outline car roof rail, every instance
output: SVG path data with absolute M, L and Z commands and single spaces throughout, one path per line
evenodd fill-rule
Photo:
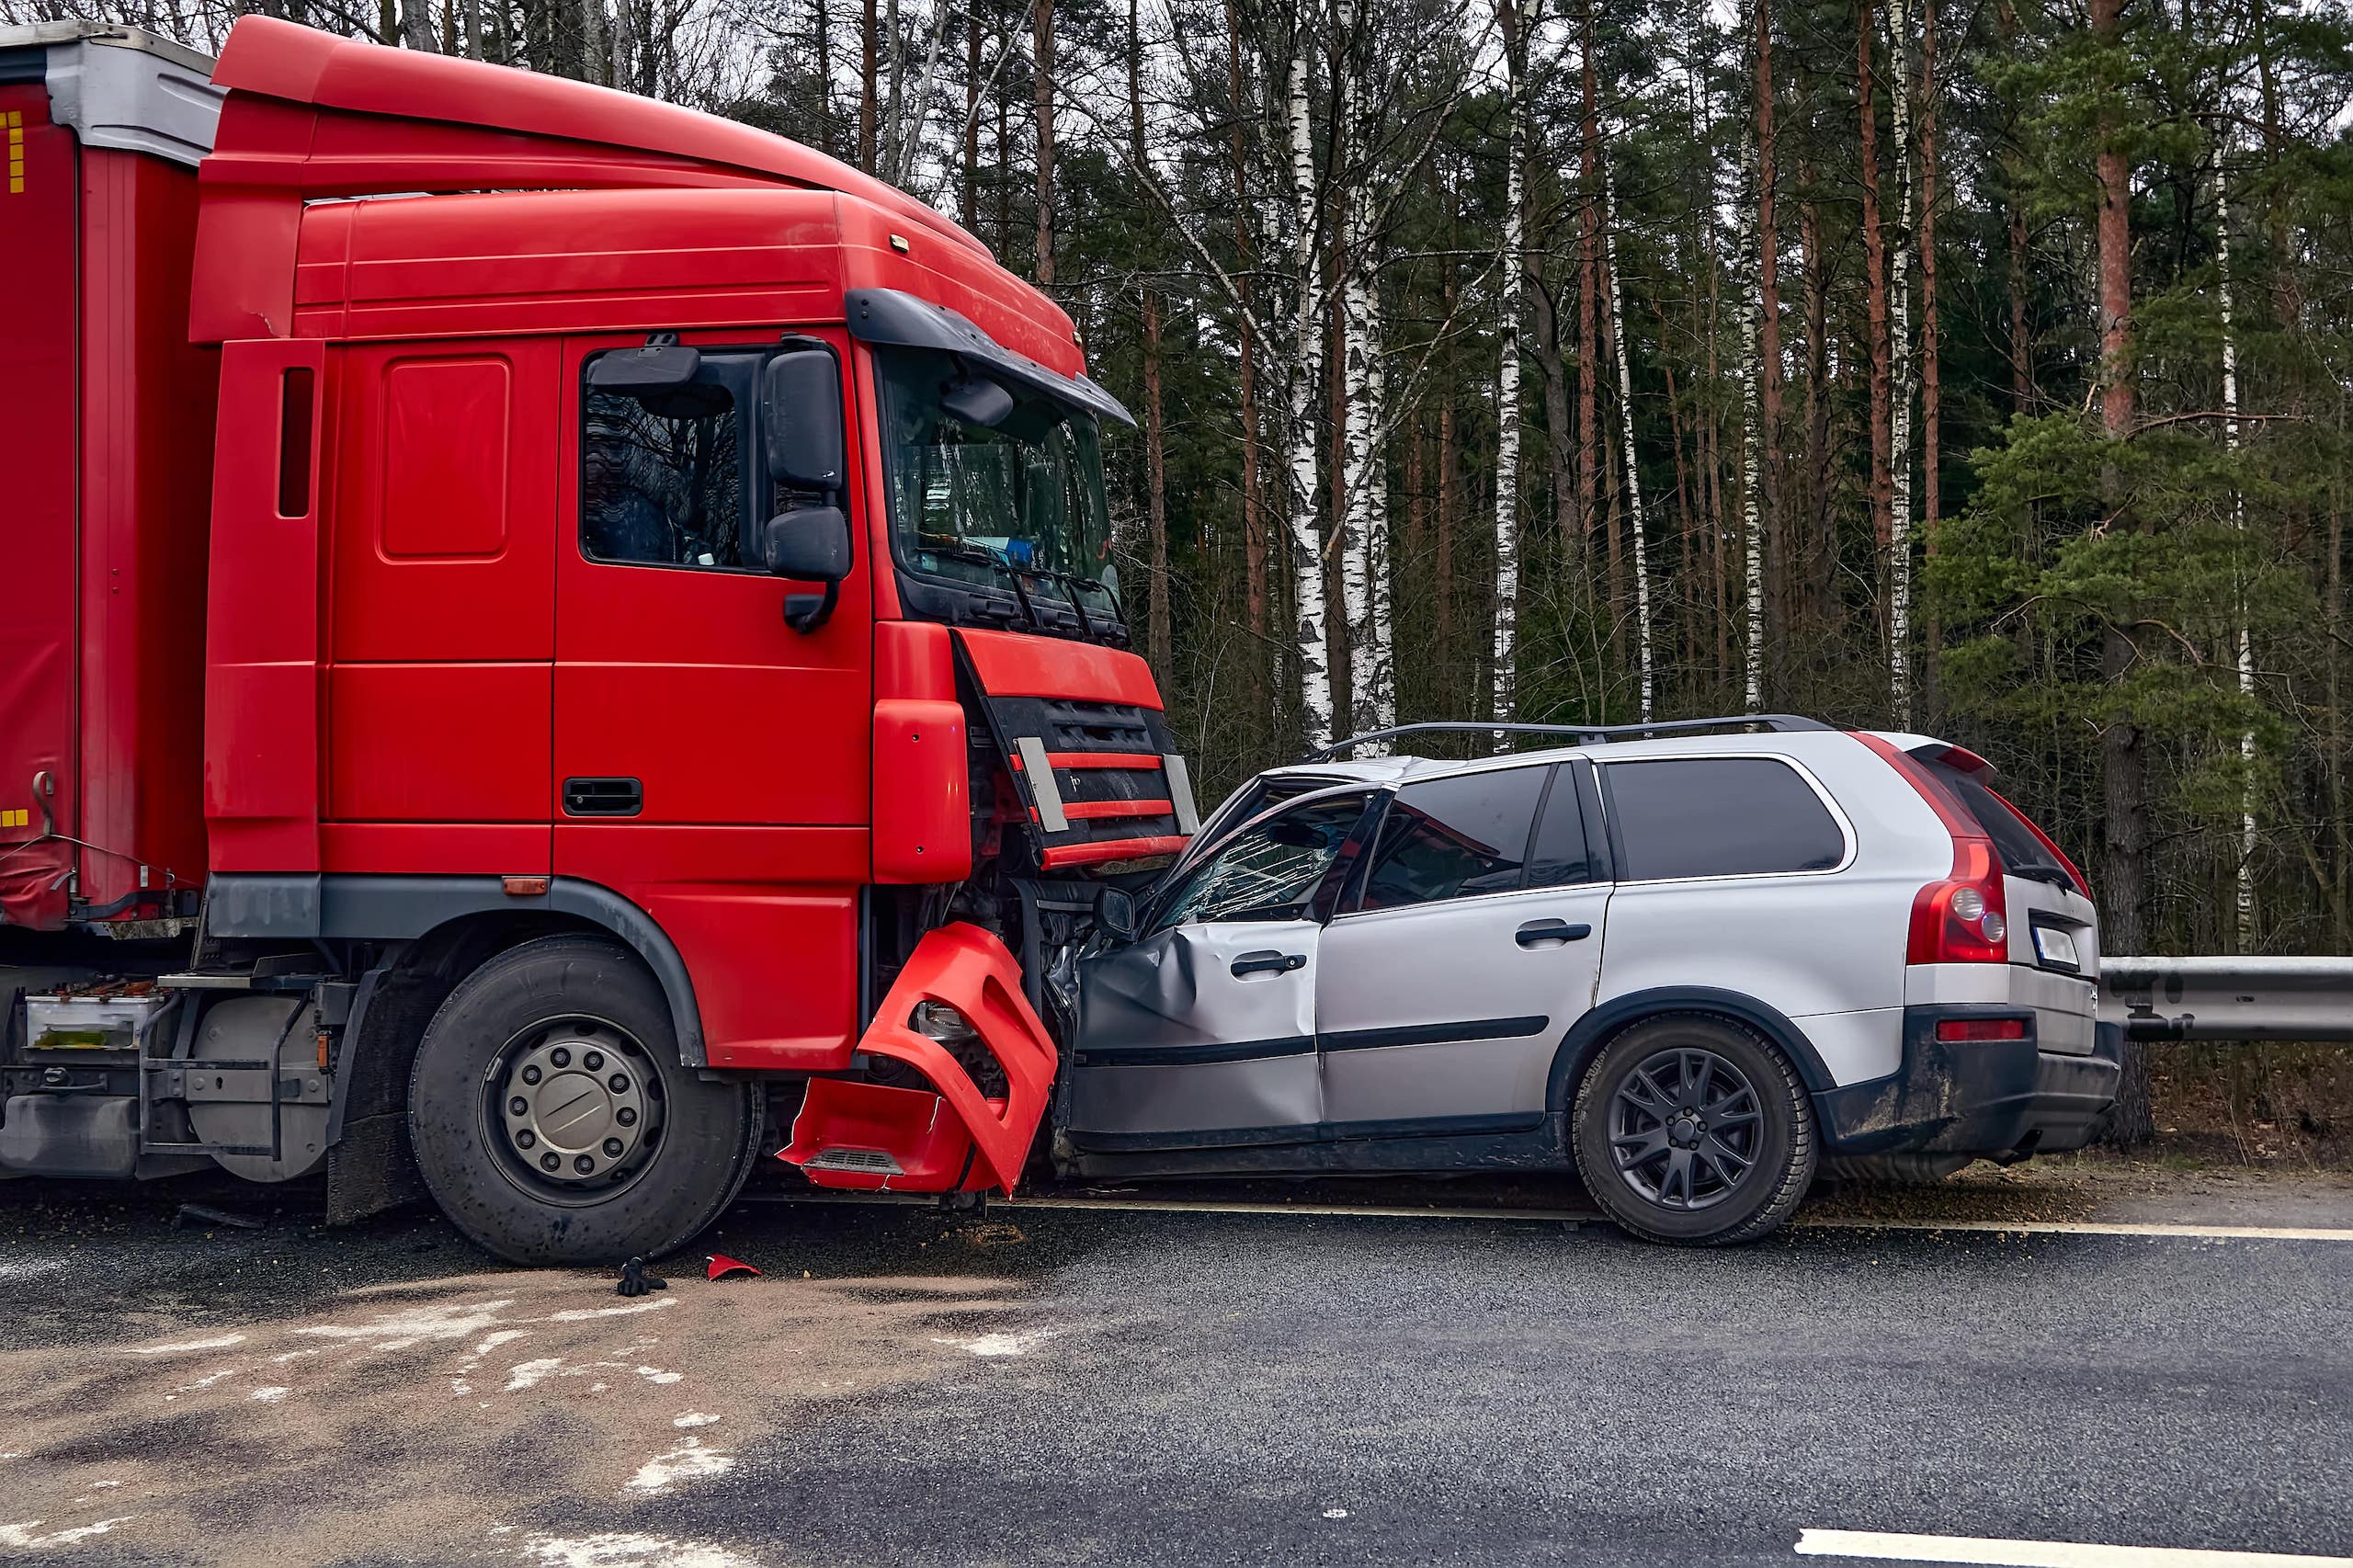
M 1830 731 L 1834 726 L 1818 720 L 1792 714 L 1761 713 L 1614 725 L 1573 725 L 1464 721 L 1419 722 L 1356 734 L 1301 757 L 1302 763 L 1326 762 L 1358 745 L 1412 734 L 1441 733 L 1504 734 L 1535 734 L 1567 737 L 1570 744 L 1580 745 L 1737 727 L 1757 727 L 1772 733 Z

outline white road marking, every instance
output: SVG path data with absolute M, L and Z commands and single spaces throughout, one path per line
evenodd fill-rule
M 2353 1558 L 2215 1550 L 2165 1548 L 1809 1528 L 1802 1530 L 1793 1551 L 1799 1554 L 1942 1563 L 1996 1565 L 2000 1568 L 2353 1568 Z
M 710 1543 L 622 1532 L 613 1532 L 571 1539 L 538 1534 L 527 1539 L 522 1551 L 538 1562 L 552 1568 L 756 1568 L 753 1560 Z M 510 1530 L 514 1527 L 494 1527 L 494 1534 Z
M 247 1336 L 240 1333 L 202 1339 L 154 1346 L 129 1347 L 127 1353 L 144 1356 L 166 1355 L 232 1346 L 244 1343 Z
M 40 1550 L 72 1545 L 94 1536 L 103 1535 L 118 1525 L 128 1521 L 132 1516 L 124 1516 L 44 1534 L 35 1534 L 43 1521 L 36 1519 L 17 1524 L 0 1525 L 0 1546 L 30 1550 Z

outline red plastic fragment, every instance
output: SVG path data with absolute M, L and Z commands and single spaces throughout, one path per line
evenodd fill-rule
M 708 1255 L 708 1279 L 715 1280 L 739 1273 L 758 1277 L 763 1272 L 756 1267 L 724 1255 Z

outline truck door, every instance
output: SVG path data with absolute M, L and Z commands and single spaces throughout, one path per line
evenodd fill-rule
M 689 383 L 641 395 L 590 389 L 585 378 L 598 355 L 640 349 L 643 334 L 568 341 L 563 416 L 573 504 L 559 533 L 552 779 L 555 872 L 621 890 L 655 916 L 688 962 L 713 1066 L 801 1066 L 845 1051 L 856 1032 L 856 892 L 868 879 L 870 597 L 863 552 L 824 625 L 798 632 L 783 618 L 787 595 L 809 588 L 768 575 L 759 562 L 760 527 L 777 507 L 757 439 L 760 376 L 779 335 L 682 333 L 700 364 Z M 851 441 L 846 504 L 858 539 L 858 441 Z M 855 421 L 856 398 L 844 377 L 845 411 Z M 839 333 L 821 336 L 847 362 Z
M 1151 928 L 1135 942 L 1092 958 L 1082 965 L 1079 1020 L 1065 1131 L 1079 1147 L 1108 1150 L 1242 1142 L 1276 1143 L 1313 1140 L 1324 1117 L 1313 1033 L 1322 900 L 1345 870 L 1343 857 L 1365 814 L 1368 793 L 1315 796 L 1247 827 L 1189 869 L 1154 901 Z
M 1542 1114 L 1555 1050 L 1595 996 L 1609 885 L 1597 878 L 1601 842 L 1587 764 L 1506 767 L 1406 785 L 1388 808 L 1356 908 L 1340 912 L 1324 931 L 1317 983 L 1317 1036 L 1323 1057 L 1326 1116 L 1339 1132 L 1495 1132 L 1536 1126 Z

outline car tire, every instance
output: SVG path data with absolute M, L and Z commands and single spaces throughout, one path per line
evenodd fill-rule
M 1590 1197 L 1622 1228 L 1646 1240 L 1689 1245 L 1734 1244 L 1765 1235 L 1790 1217 L 1814 1176 L 1818 1143 L 1812 1105 L 1803 1083 L 1787 1056 L 1759 1034 L 1717 1017 L 1677 1014 L 1644 1019 L 1614 1037 L 1590 1062 L 1580 1083 L 1572 1111 L 1572 1141 L 1578 1170 Z
M 686 1245 L 732 1203 L 757 1157 L 764 1119 L 754 1085 L 710 1080 L 681 1063 L 669 1006 L 658 983 L 628 949 L 599 937 L 567 935 L 533 940 L 495 956 L 457 984 L 427 1026 L 412 1070 L 409 1104 L 412 1147 L 426 1184 L 442 1210 L 466 1234 L 499 1256 L 525 1265 L 613 1265 L 634 1256 L 657 1256 Z

